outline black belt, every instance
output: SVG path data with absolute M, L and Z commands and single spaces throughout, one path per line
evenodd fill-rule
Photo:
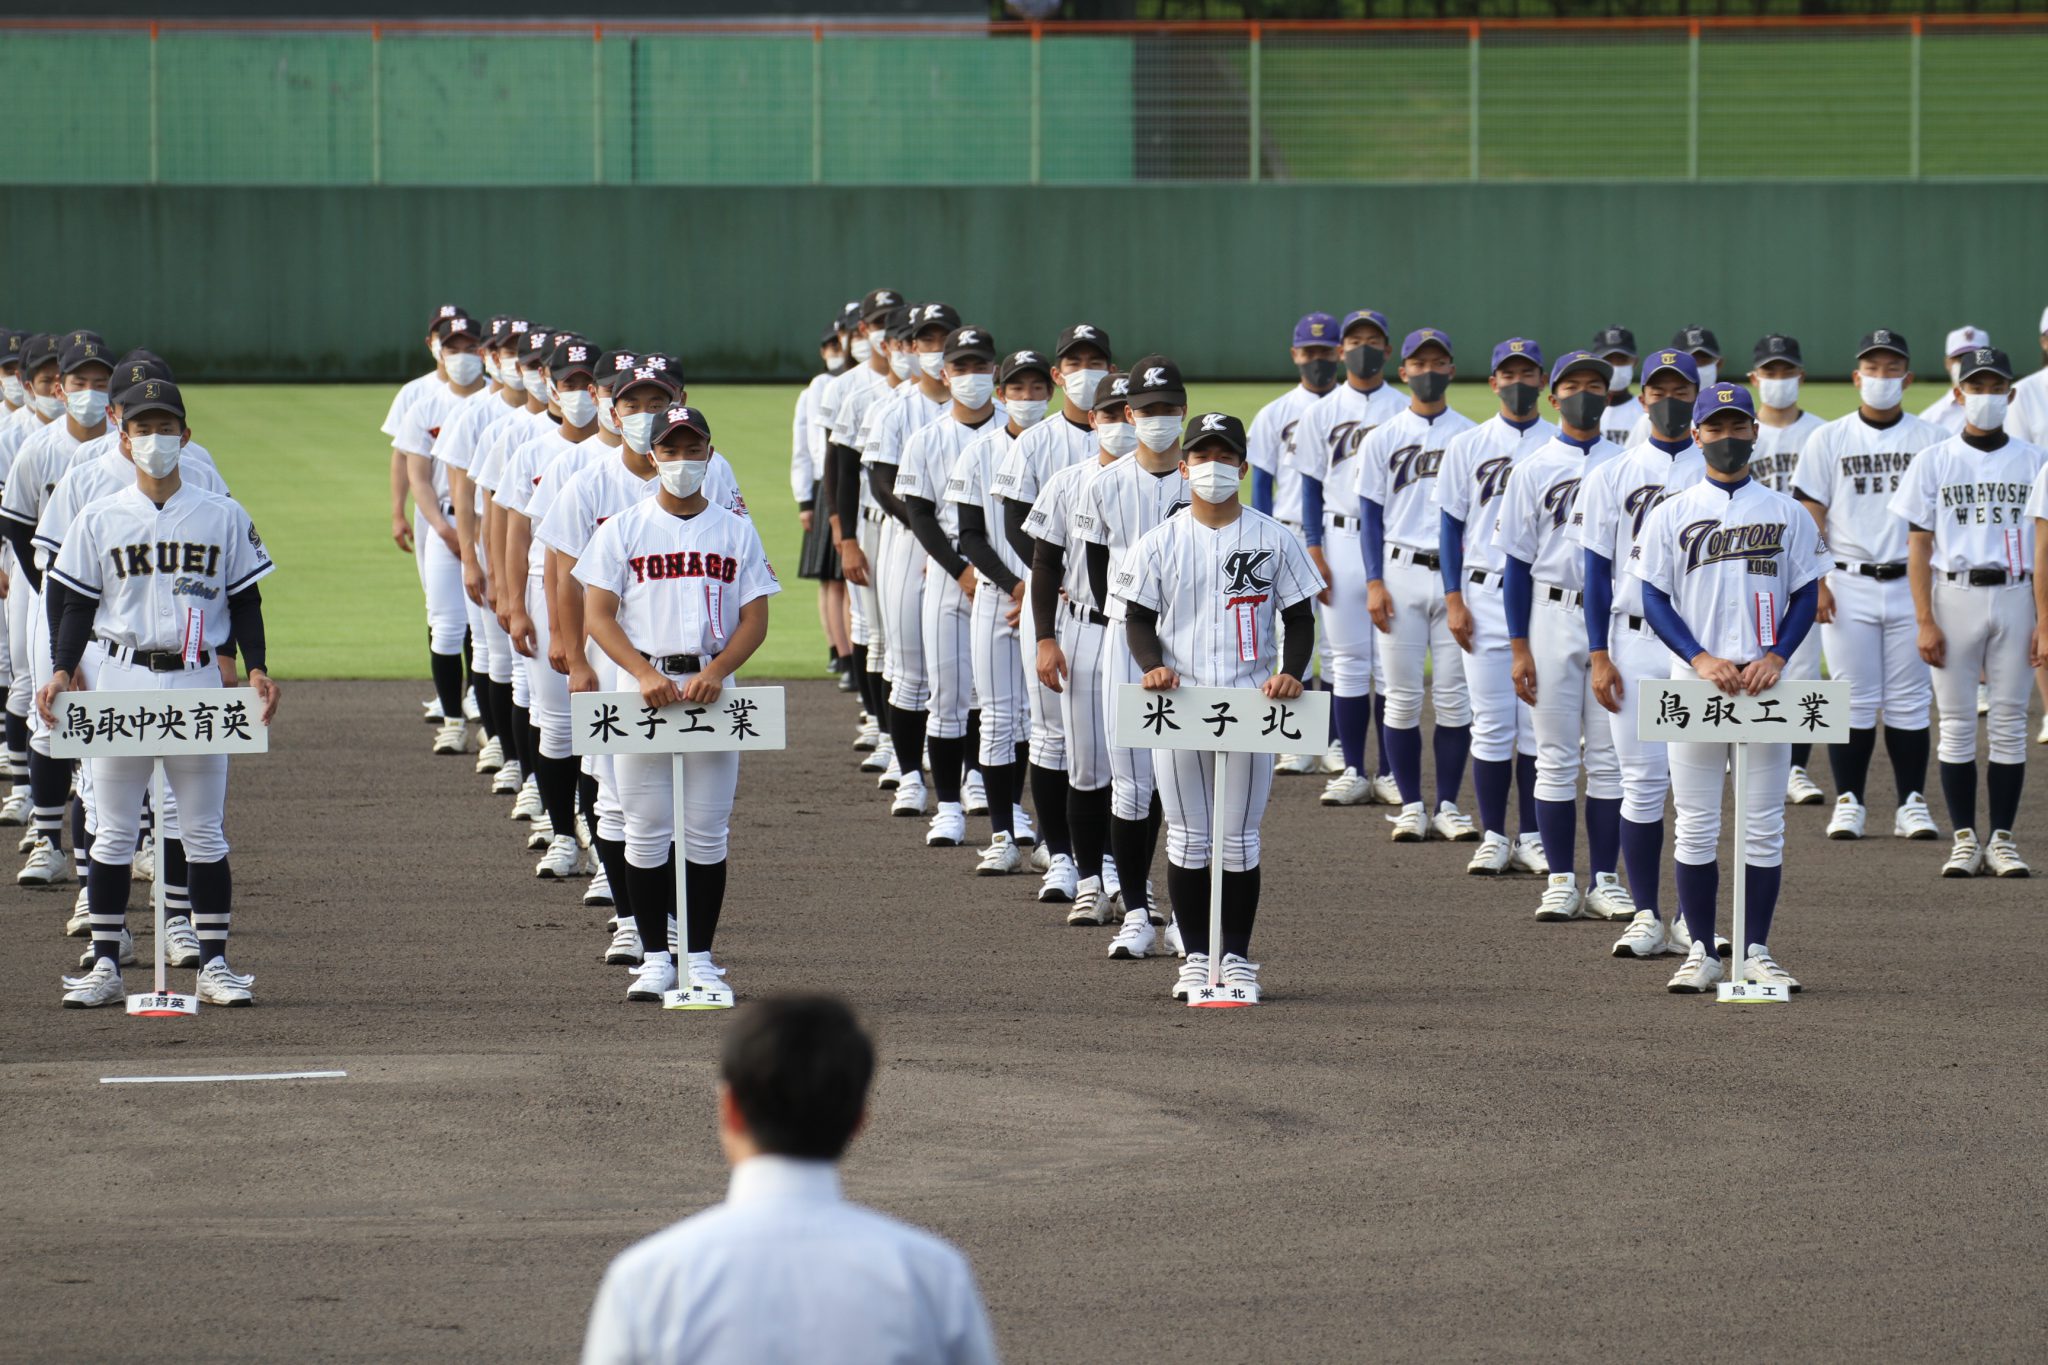
M 1907 572 L 1907 565 L 1900 563 L 1890 563 L 1878 564 L 1864 563 L 1852 565 L 1842 561 L 1835 561 L 1836 570 L 1853 573 L 1880 581 L 1890 581 L 1905 577 Z
M 861 513 L 862 519 L 878 525 L 883 524 L 887 519 L 886 514 L 878 508 L 862 508 Z
M 1542 600 L 1560 604 L 1569 610 L 1578 608 L 1583 594 L 1574 590 L 1569 590 L 1553 585 L 1538 585 L 1541 589 Z
M 664 656 L 654 656 L 643 653 L 642 657 L 646 659 L 662 672 L 670 675 L 691 674 L 702 671 L 702 656 L 695 654 L 676 654 Z
M 2025 571 L 2014 574 L 2003 568 L 1977 568 L 1959 571 L 1943 571 L 1943 578 L 1950 583 L 1964 582 L 1971 586 L 1996 586 L 2026 581 L 2031 575 Z
M 1397 562 L 1404 560 L 1433 571 L 1439 567 L 1440 562 L 1438 553 L 1434 551 L 1412 549 L 1398 545 L 1390 545 L 1387 552 L 1389 557 Z
M 1356 530 L 1362 529 L 1362 518 L 1355 516 L 1347 516 L 1339 514 L 1328 514 L 1327 519 L 1331 526 L 1339 529 Z
M 1640 632 L 1648 628 L 1646 618 L 1638 615 L 1628 615 L 1624 619 L 1629 629 Z
M 1092 625 L 1105 626 L 1109 625 L 1109 619 L 1102 611 L 1091 608 L 1086 608 L 1068 599 L 1060 605 L 1075 619 Z
M 196 663 L 188 665 L 184 654 L 180 651 L 145 650 L 118 644 L 103 637 L 96 637 L 111 660 L 119 664 L 140 666 L 153 672 L 164 673 L 180 672 L 207 665 L 212 659 L 210 652 L 204 649 L 199 651 Z
M 1471 583 L 1489 587 L 1501 585 L 1504 581 L 1504 574 L 1500 571 L 1491 571 L 1474 569 L 1469 572 L 1468 578 Z

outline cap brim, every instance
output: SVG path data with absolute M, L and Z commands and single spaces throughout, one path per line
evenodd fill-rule
M 1202 433 L 1193 443 L 1184 443 L 1183 450 L 1191 453 L 1209 446 L 1221 446 L 1235 454 L 1242 456 L 1247 454 L 1247 446 L 1221 433 Z
M 659 377 L 636 377 L 629 372 L 616 377 L 609 388 L 615 399 L 622 394 L 642 385 L 651 385 L 659 388 L 672 395 L 681 391 L 670 379 Z
M 1570 374 L 1581 371 L 1589 371 L 1600 375 L 1604 382 L 1611 383 L 1614 375 L 1614 367 L 1608 362 L 1597 357 L 1587 357 L 1565 364 L 1549 379 L 1552 387 Z
M 1734 411 L 1753 418 L 1755 413 L 1739 404 L 1730 402 L 1713 405 L 1703 412 L 1696 409 L 1692 419 L 1693 425 L 1697 426 L 1723 412 Z
M 707 442 L 711 440 L 710 433 L 703 427 L 688 423 L 678 423 L 655 431 L 650 439 L 650 444 L 658 444 L 679 432 L 693 432 L 702 436 Z
M 1898 345 L 1884 344 L 1873 344 L 1859 350 L 1855 355 L 1858 360 L 1872 353 L 1885 352 L 1898 355 L 1910 362 L 1911 357 L 1909 351 Z
M 992 350 L 981 348 L 958 348 L 944 353 L 943 362 L 948 363 L 964 359 L 980 359 L 993 363 L 998 358 Z
M 1990 373 L 2011 381 L 2015 378 L 2009 369 L 1991 364 L 1984 364 L 1961 370 L 1954 381 L 1958 384 L 1978 374 Z
M 1184 389 L 1174 388 L 1129 393 L 1121 400 L 1135 407 L 1151 404 L 1165 404 L 1185 407 L 1187 403 L 1187 396 Z

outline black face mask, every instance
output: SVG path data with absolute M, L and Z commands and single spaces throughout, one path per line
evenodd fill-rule
M 1663 440 L 1674 441 L 1681 439 L 1690 427 L 1692 404 L 1689 400 L 1667 398 L 1657 400 L 1648 405 L 1648 413 L 1654 433 Z
M 1751 439 L 1727 437 L 1706 442 L 1700 448 L 1707 465 L 1715 471 L 1724 474 L 1740 473 L 1750 461 L 1757 442 Z
M 1334 386 L 1343 371 L 1343 364 L 1335 359 L 1313 359 L 1300 363 L 1297 367 L 1304 384 L 1313 391 L 1324 392 Z
M 1579 430 L 1599 430 L 1600 422 L 1608 404 L 1607 395 L 1586 391 L 1579 391 L 1557 400 L 1558 409 L 1565 424 Z
M 1503 384 L 1497 392 L 1505 408 L 1517 418 L 1525 419 L 1533 415 L 1536 409 L 1540 390 L 1536 385 L 1523 383 Z
M 1420 371 L 1410 377 L 1408 384 L 1415 398 L 1422 403 L 1434 403 L 1441 399 L 1447 390 L 1450 381 L 1449 376 L 1433 371 Z
M 1361 345 L 1345 352 L 1343 356 L 1344 364 L 1353 376 L 1363 379 L 1373 378 L 1383 373 L 1386 357 L 1384 350 L 1368 345 Z

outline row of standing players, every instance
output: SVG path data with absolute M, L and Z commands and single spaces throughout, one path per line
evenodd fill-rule
M 1713 333 L 1684 328 L 1671 348 L 1639 355 L 1626 328 L 1609 328 L 1547 375 L 1553 423 L 1537 415 L 1547 380 L 1538 343 L 1517 337 L 1494 347 L 1488 374 L 1501 411 L 1478 425 L 1447 409 L 1451 339 L 1436 328 L 1410 332 L 1401 349 L 1402 395 L 1382 377 L 1390 331 L 1377 312 L 1303 317 L 1291 340 L 1304 382 L 1261 412 L 1247 435 L 1255 505 L 1273 507 L 1322 569 L 1322 662 L 1344 765 L 1324 791 L 1325 804 L 1398 801 L 1392 838 L 1478 841 L 1469 872 L 1542 871 L 1537 919 L 1625 921 L 1615 957 L 1684 956 L 1671 990 L 1708 990 L 1733 947 L 1712 933 L 1723 749 L 1638 742 L 1628 695 L 1642 679 L 1700 673 L 1748 690 L 1758 674 L 1718 668 L 1725 659 L 1815 678 L 1822 635 L 1833 675 L 1852 681 L 1852 739 L 1832 755 L 1840 792 L 1828 835 L 1862 837 L 1862 793 L 1881 713 L 1902 799 L 1894 831 L 1910 839 L 1936 836 L 1923 799 L 1931 682 L 1942 685 L 1942 789 L 1957 833 L 1945 874 L 2026 874 L 2013 839 L 2034 641 L 2033 565 L 2038 448 L 2003 431 L 2047 396 L 1986 345 L 1955 346 L 1949 369 L 1954 435 L 1901 409 L 1912 360 L 1903 336 L 1878 328 L 1857 346 L 1858 412 L 1829 424 L 1798 408 L 1804 357 L 1796 339 L 1774 334 L 1757 343 L 1751 376 L 1764 402 L 1719 379 Z M 1018 352 L 994 367 L 992 395 L 960 387 L 952 310 L 879 291 L 846 308 L 820 341 L 827 366 L 798 404 L 791 481 L 806 518 L 805 574 L 825 578 L 825 624 L 864 707 L 860 739 L 900 815 L 923 812 L 922 753 L 940 790 L 929 842 L 960 843 L 974 784 L 956 774 L 979 758 L 994 832 L 978 871 L 1012 871 L 1029 826 L 1004 815 L 1026 772 L 1038 809 L 1042 900 L 1071 901 L 1074 923 L 1118 922 L 1112 957 L 1143 957 L 1171 921 L 1116 868 L 1152 865 L 1146 756 L 1112 749 L 1105 773 L 1093 763 L 1107 681 L 1137 681 L 1120 635 L 1119 565 L 1140 537 L 1190 501 L 1173 463 L 1186 401 L 1170 363 L 1151 356 L 1118 378 L 1102 328 L 1069 327 L 1049 359 Z M 1690 571 L 1657 590 L 1643 581 L 1644 531 L 1657 505 L 1699 485 L 1773 492 L 1771 506 L 1731 494 L 1711 510 L 1762 515 L 1775 559 L 1697 575 L 1748 609 L 1685 629 Z M 1749 803 L 1747 975 L 1798 986 L 1768 952 L 1787 801 L 1820 798 L 1789 745 L 1760 748 Z M 1981 676 L 1991 718 L 1991 837 L 1976 837 L 1976 702 Z M 1676 784 L 1678 916 L 1658 910 L 1666 798 Z M 1007 626 L 1032 675 L 1019 719 L 995 660 Z M 1426 685 L 1435 708 L 1436 804 L 1421 801 L 1421 705 Z M 1742 431 L 1717 435 L 1738 471 L 1712 475 L 1700 418 Z M 1791 561 L 1797 532 L 1827 535 L 1810 575 Z M 1477 830 L 1456 807 L 1468 755 L 1480 798 Z M 1381 710 L 1379 778 L 1363 775 L 1373 696 Z M 840 635 L 829 550 L 839 552 L 850 589 Z M 1581 777 L 1591 878 L 1579 876 L 1575 845 Z M 974 396 L 1000 400 L 993 431 L 976 430 Z M 1507 837 L 1508 794 L 1519 778 L 1521 838 Z M 932 488 L 956 504 L 952 521 L 934 515 Z M 952 742 L 972 726 L 981 738 L 964 758 Z M 960 450 L 932 476 L 930 446 Z

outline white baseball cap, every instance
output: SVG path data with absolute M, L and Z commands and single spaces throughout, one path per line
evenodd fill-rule
M 1987 331 L 1973 325 L 1966 325 L 1947 333 L 1945 355 L 1949 358 L 1992 345 Z
M 2041 320 L 2040 330 L 2043 335 L 2048 335 L 2048 308 L 2044 308 Z

